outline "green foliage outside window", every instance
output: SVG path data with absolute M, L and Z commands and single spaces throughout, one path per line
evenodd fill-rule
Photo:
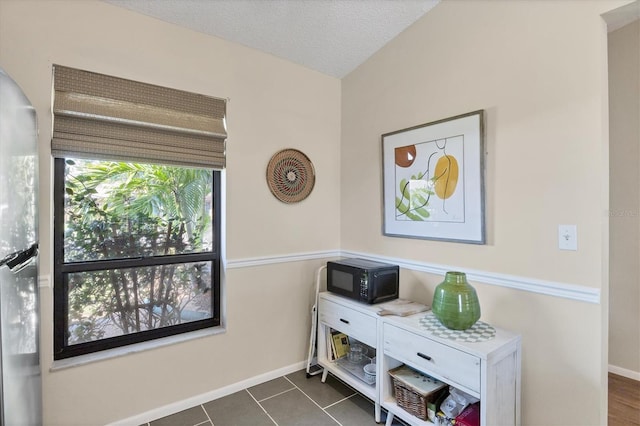
M 212 170 L 159 165 L 67 159 L 65 164 L 64 245 L 64 265 L 100 263 L 105 268 L 67 273 L 68 321 L 67 339 L 69 345 L 129 334 L 212 317 L 212 262 L 199 260 L 145 264 L 143 260 L 211 252 L 214 239 L 212 224 Z M 116 262 L 125 259 L 141 259 L 141 264 L 133 266 Z

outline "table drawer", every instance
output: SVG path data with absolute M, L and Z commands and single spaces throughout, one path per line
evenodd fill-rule
M 322 299 L 319 300 L 319 321 L 356 339 L 372 347 L 376 347 L 376 335 L 377 319 L 373 317 L 333 302 Z
M 480 389 L 481 369 L 480 358 L 467 353 L 442 344 L 430 339 L 389 324 L 384 324 L 384 353 L 417 369 L 427 374 L 433 373 L 434 375 L 439 376 L 452 385 L 458 384 L 472 391 L 479 393 Z

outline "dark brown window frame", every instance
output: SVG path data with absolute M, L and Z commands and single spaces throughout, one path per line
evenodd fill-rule
M 212 250 L 210 252 L 117 259 L 64 263 L 64 256 L 65 162 L 65 158 L 55 158 L 54 163 L 54 343 L 54 360 L 58 360 L 102 351 L 209 328 L 221 326 L 221 172 L 217 170 L 212 170 L 213 178 L 212 220 L 213 232 Z M 124 268 L 177 264 L 203 261 L 211 262 L 212 318 L 205 319 L 88 342 L 68 345 L 68 285 L 67 276 L 71 273 L 86 272 Z

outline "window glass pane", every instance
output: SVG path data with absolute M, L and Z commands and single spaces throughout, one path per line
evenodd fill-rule
M 212 318 L 211 262 L 192 263 L 167 265 L 75 273 L 68 274 L 68 297 L 69 301 L 68 318 L 68 345 L 92 341 L 205 319 Z
M 65 170 L 64 261 L 71 262 L 206 252 L 212 251 L 212 170 L 148 164 L 72 159 L 66 159 Z

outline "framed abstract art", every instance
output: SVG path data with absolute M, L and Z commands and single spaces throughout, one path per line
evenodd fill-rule
M 389 236 L 450 241 L 479 244 L 485 244 L 484 213 L 484 142 L 483 129 L 484 111 L 473 112 L 393 132 L 382 135 L 383 181 L 383 233 Z

